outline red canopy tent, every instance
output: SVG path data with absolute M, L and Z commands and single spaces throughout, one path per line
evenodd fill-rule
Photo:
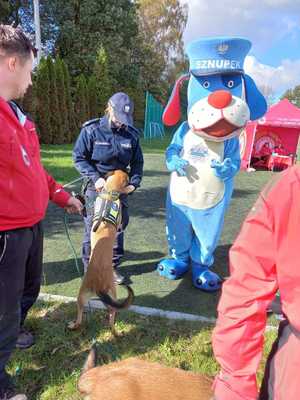
M 274 163 L 281 160 L 285 166 L 295 163 L 296 158 L 297 148 L 300 131 L 300 109 L 292 104 L 287 99 L 283 99 L 276 104 L 270 107 L 264 117 L 256 121 L 249 122 L 240 137 L 241 157 L 241 169 L 247 169 L 251 166 L 261 166 L 269 169 L 273 169 Z

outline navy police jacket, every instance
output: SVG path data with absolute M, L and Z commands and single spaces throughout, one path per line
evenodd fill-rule
M 135 188 L 139 187 L 142 179 L 143 169 L 143 157 L 141 148 L 139 142 L 139 133 L 134 127 L 130 126 L 126 129 L 119 129 L 111 128 L 107 116 L 92 120 L 85 123 L 75 144 L 73 152 L 73 158 L 76 168 L 80 174 L 88 177 L 95 183 L 98 178 L 105 176 L 107 172 L 119 169 L 126 171 L 129 167 L 129 184 L 134 186 Z

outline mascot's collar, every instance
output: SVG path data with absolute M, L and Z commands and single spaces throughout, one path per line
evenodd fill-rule
M 238 137 L 241 133 L 244 128 L 245 127 L 242 127 L 235 130 L 226 136 L 220 137 L 215 137 L 211 135 L 209 135 L 203 131 L 199 132 L 194 132 L 190 127 L 191 132 L 197 136 L 198 136 L 204 139 L 215 142 L 223 142 L 230 139 L 234 137 Z

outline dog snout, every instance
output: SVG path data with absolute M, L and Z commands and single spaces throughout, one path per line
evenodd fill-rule
M 225 90 L 217 90 L 209 95 L 208 99 L 208 103 L 213 107 L 217 109 L 222 109 L 230 105 L 232 100 L 232 96 L 230 92 Z

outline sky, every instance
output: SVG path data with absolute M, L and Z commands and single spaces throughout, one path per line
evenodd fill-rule
M 252 47 L 245 61 L 244 67 L 246 72 L 255 80 L 258 85 L 265 85 L 271 87 L 276 96 L 279 96 L 288 89 L 300 84 L 300 0 L 181 0 L 182 3 L 187 3 L 189 8 L 188 20 L 184 36 L 185 45 L 191 41 L 204 36 L 242 36 L 252 41 Z

